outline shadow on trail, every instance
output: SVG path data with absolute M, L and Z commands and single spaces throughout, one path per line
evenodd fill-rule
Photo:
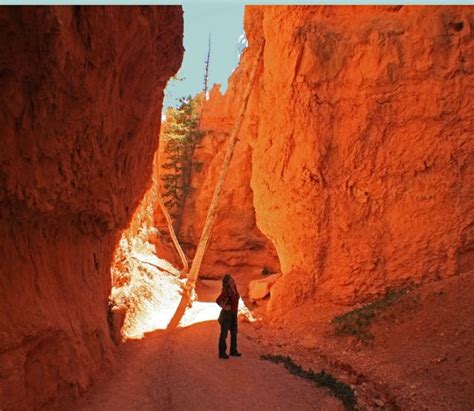
M 124 411 L 187 410 L 210 410 L 245 409 L 250 411 L 266 409 L 279 410 L 315 410 L 342 411 L 341 403 L 307 382 L 292 376 L 284 368 L 260 359 L 262 347 L 253 340 L 246 337 L 244 329 L 239 331 L 238 348 L 243 354 L 242 358 L 218 359 L 218 340 L 220 328 L 216 320 L 220 309 L 214 301 L 221 288 L 221 281 L 204 281 L 196 286 L 197 298 L 190 308 L 188 295 L 183 295 L 173 316 L 166 329 L 147 332 L 141 340 L 130 340 L 118 350 L 116 361 L 117 372 L 93 388 L 74 406 L 68 408 L 77 411 L 99 411 L 117 409 Z

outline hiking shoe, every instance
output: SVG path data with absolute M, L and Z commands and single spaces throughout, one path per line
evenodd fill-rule
M 222 359 L 228 359 L 229 357 L 229 355 L 225 354 L 221 355 L 219 355 L 219 358 Z
M 239 352 L 232 352 L 234 353 L 230 353 L 230 356 L 236 357 L 240 357 L 242 354 Z

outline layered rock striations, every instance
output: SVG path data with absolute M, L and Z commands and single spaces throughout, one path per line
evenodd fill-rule
M 112 358 L 113 346 L 108 318 L 107 298 L 110 291 L 110 266 L 114 247 L 120 231 L 127 223 L 146 188 L 158 139 L 163 90 L 168 80 L 178 69 L 182 58 L 182 11 L 180 7 L 119 8 L 55 7 L 7 8 L 0 8 L 1 43 L 0 112 L 2 126 L 0 158 L 0 347 L 0 406 L 3 410 L 56 408 L 91 385 L 94 377 Z
M 258 228 L 275 243 L 283 274 L 272 289 L 271 308 L 278 312 L 315 299 L 350 304 L 370 299 L 388 289 L 445 278 L 473 268 L 473 179 L 474 50 L 473 33 L 474 11 L 469 7 L 246 7 L 245 25 L 249 46 L 230 82 L 227 101 L 238 101 L 250 70 L 261 43 L 264 48 L 257 84 L 252 92 L 243 132 L 252 149 L 252 171 L 251 184 Z

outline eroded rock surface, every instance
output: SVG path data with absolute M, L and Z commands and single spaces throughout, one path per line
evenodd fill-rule
M 249 46 L 231 80 L 228 101 L 240 100 L 243 88 L 235 85 L 245 83 L 260 43 L 264 42 L 263 60 L 247 113 L 244 133 L 252 148 L 252 187 L 258 227 L 275 243 L 284 276 L 272 288 L 271 306 L 273 310 L 286 310 L 305 301 L 324 299 L 346 304 L 367 300 L 388 288 L 429 281 L 458 274 L 473 267 L 473 152 L 474 76 L 473 9 L 469 7 L 250 7 L 246 8 L 245 25 Z
M 2 125 L 0 159 L 0 347 L 0 407 L 4 410 L 54 408 L 86 389 L 104 366 L 111 365 L 113 349 L 108 314 L 107 298 L 110 291 L 110 264 L 118 233 L 126 224 L 146 188 L 158 139 L 163 90 L 168 80 L 178 69 L 182 58 L 182 11 L 180 7 L 117 8 L 60 7 L 0 8 L 1 39 L 0 115 Z
M 221 278 L 226 272 L 239 275 L 245 281 L 259 276 L 264 268 L 270 272 L 279 272 L 279 263 L 274 246 L 261 232 L 256 225 L 255 212 L 253 204 L 253 195 L 250 183 L 252 169 L 251 148 L 246 140 L 236 146 L 219 203 L 219 207 L 210 242 L 201 267 L 201 277 Z M 199 127 L 204 133 L 201 141 L 196 145 L 192 162 L 192 172 L 189 193 L 185 200 L 179 232 L 179 239 L 191 261 L 200 238 L 216 183 L 220 173 L 225 153 L 227 140 L 235 125 L 235 119 L 239 106 L 237 101 L 231 101 L 220 93 L 219 86 L 215 86 L 211 91 L 209 100 L 205 104 Z M 161 151 L 160 156 L 162 163 L 168 154 Z
M 272 272 L 279 272 L 279 263 L 273 244 L 257 229 L 253 201 L 253 195 L 250 185 L 252 169 L 251 148 L 245 141 L 237 145 L 232 160 L 221 197 L 218 214 L 210 243 L 203 261 L 202 272 L 214 276 L 221 276 L 227 272 L 234 274 L 240 272 L 258 276 L 265 267 Z M 183 220 L 180 235 L 183 242 L 189 246 L 197 246 L 218 177 L 220 173 L 225 153 L 227 140 L 235 125 L 235 119 L 238 109 L 238 102 L 233 103 L 235 110 L 230 110 L 230 105 L 225 102 L 225 96 L 220 95 L 219 88 L 215 86 L 204 109 L 201 126 L 205 133 L 202 142 L 195 150 L 194 161 L 202 164 L 201 172 L 194 172 L 191 184 L 193 189 L 185 204 Z

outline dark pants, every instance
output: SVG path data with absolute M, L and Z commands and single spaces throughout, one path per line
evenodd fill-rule
M 226 341 L 229 329 L 231 334 L 231 338 L 230 353 L 237 353 L 237 333 L 238 329 L 237 322 L 237 314 L 230 311 L 226 311 L 222 310 L 219 317 L 219 321 L 221 328 L 218 347 L 219 349 L 219 355 L 222 356 L 226 353 L 227 346 Z

